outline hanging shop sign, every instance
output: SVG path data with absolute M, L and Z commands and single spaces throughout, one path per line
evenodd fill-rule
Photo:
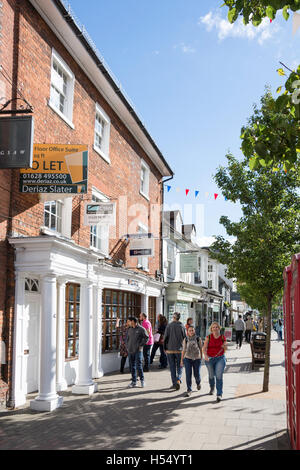
M 101 225 L 116 225 L 116 204 L 111 202 L 102 202 L 100 203 L 85 203 L 84 221 L 84 225 L 88 226 Z
M 197 254 L 181 254 L 180 257 L 180 272 L 183 273 L 194 273 L 199 271 L 198 256 Z
M 20 192 L 25 193 L 48 193 L 77 194 L 87 193 L 88 159 L 88 145 L 35 144 L 33 147 L 33 160 L 31 169 L 20 169 Z
M 227 341 L 232 341 L 232 328 L 226 327 L 224 331 L 224 335 Z
M 14 116 L 10 117 L 0 117 L 0 168 L 29 168 L 32 166 L 33 154 L 34 116 Z
M 154 256 L 154 239 L 152 238 L 139 238 L 137 239 L 131 239 L 130 242 L 130 257 L 137 257 L 141 256 L 146 257 L 150 257 Z

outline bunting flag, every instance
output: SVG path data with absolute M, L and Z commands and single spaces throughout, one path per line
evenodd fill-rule
M 194 196 L 196 199 L 200 192 L 199 190 L 194 190 Z M 210 194 L 207 190 L 204 194 L 205 198 L 208 199 L 211 193 Z M 167 192 L 171 192 L 170 191 L 172 188 L 172 186 L 166 185 Z M 218 193 L 214 193 L 214 200 L 218 200 L 216 199 L 220 196 L 219 195 Z M 189 189 L 185 189 L 185 193 L 187 197 L 191 190 Z M 181 192 L 181 188 L 180 187 L 176 187 L 175 189 L 177 193 Z M 228 201 L 228 199 L 225 195 L 223 200 Z M 285 171 L 286 173 L 286 170 Z
M 295 12 L 294 11 L 293 20 L 293 31 L 292 29 L 293 35 L 296 34 L 297 31 L 300 26 L 300 14 Z

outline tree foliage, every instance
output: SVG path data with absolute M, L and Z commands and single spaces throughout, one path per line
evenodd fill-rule
M 221 217 L 220 222 L 225 228 L 228 235 L 235 238 L 235 242 L 231 243 L 222 236 L 217 236 L 216 241 L 211 248 L 214 250 L 214 257 L 228 267 L 227 276 L 234 278 L 241 284 L 245 284 L 253 299 L 255 295 L 261 307 L 265 306 L 267 318 L 267 344 L 263 391 L 268 391 L 269 376 L 270 344 L 272 304 L 282 290 L 283 284 L 282 274 L 284 267 L 289 264 L 293 254 L 299 250 L 300 242 L 300 221 L 299 166 L 296 162 L 294 170 L 286 173 L 281 169 L 274 171 L 270 166 L 262 166 L 254 172 L 250 168 L 248 160 L 239 161 L 231 155 L 227 155 L 228 166 L 219 168 L 215 176 L 215 180 L 223 195 L 230 201 L 241 203 L 242 217 L 238 222 L 230 221 L 228 217 Z
M 280 76 L 286 76 L 285 84 L 278 87 L 277 93 L 281 93 L 276 100 L 266 100 L 262 105 L 269 108 L 269 122 L 264 122 L 257 114 L 257 124 L 253 122 L 251 128 L 243 128 L 241 133 L 243 154 L 249 159 L 252 170 L 267 164 L 276 166 L 282 164 L 288 170 L 294 167 L 295 163 L 300 157 L 300 65 L 297 69 L 287 74 L 282 67 L 277 70 Z M 275 19 L 277 12 L 282 9 L 283 16 L 287 21 L 291 13 L 300 10 L 300 0 L 287 1 L 281 0 L 226 0 L 223 5 L 228 7 L 228 21 L 233 24 L 241 15 L 246 26 L 249 22 L 258 27 L 264 18 Z
M 287 21 L 291 13 L 300 10 L 300 0 L 288 0 L 290 1 L 282 0 L 225 0 L 222 6 L 226 6 L 229 8 L 228 15 L 228 19 L 231 23 L 235 22 L 240 15 L 243 17 L 244 24 L 252 23 L 255 26 L 259 26 L 264 18 L 269 18 L 274 20 L 278 11 L 282 9 L 282 15 Z

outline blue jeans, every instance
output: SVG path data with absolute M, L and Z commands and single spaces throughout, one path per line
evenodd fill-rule
M 145 370 L 149 370 L 150 360 L 150 353 L 152 345 L 145 345 L 143 348 L 144 364 Z
M 187 390 L 188 391 L 192 391 L 192 372 L 194 372 L 194 374 L 195 380 L 197 385 L 200 385 L 201 378 L 200 377 L 200 372 L 201 360 L 199 359 L 193 360 L 188 358 L 184 358 L 184 363 L 186 376 Z
M 155 354 L 158 348 L 160 349 L 160 366 L 164 368 L 166 368 L 168 363 L 167 358 L 167 356 L 164 350 L 163 344 L 155 343 L 154 343 L 152 348 L 150 360 L 150 364 L 152 364 L 155 356 Z
M 172 354 L 167 354 L 168 361 L 170 369 L 171 377 L 174 387 L 179 380 L 181 383 L 181 378 L 183 369 L 184 368 L 180 366 L 181 358 L 181 353 L 170 353 Z
M 143 365 L 142 367 L 143 357 L 143 351 L 139 351 L 135 353 L 129 353 L 129 360 L 131 368 L 132 379 L 132 383 L 136 384 L 137 380 L 137 372 L 139 376 L 142 383 L 143 381 L 144 383 Z
M 210 388 L 213 389 L 215 388 L 215 380 L 216 378 L 216 382 L 217 396 L 222 396 L 223 390 L 223 374 L 226 364 L 226 360 L 224 355 L 222 356 L 209 358 L 209 361 L 205 361 L 208 371 Z

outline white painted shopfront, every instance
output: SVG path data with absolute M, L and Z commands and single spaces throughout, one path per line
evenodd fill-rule
M 163 284 L 141 273 L 137 273 L 125 268 L 113 267 L 100 258 L 94 251 L 80 247 L 73 242 L 53 236 L 42 236 L 29 238 L 13 238 L 9 240 L 16 250 L 15 263 L 15 307 L 13 399 L 15 407 L 23 405 L 26 401 L 26 394 L 37 391 L 38 395 L 31 403 L 31 408 L 43 411 L 51 411 L 62 404 L 62 397 L 57 393 L 71 386 L 73 394 L 92 394 L 98 389 L 94 379 L 100 379 L 105 373 L 119 369 L 118 345 L 115 323 L 117 315 L 124 319 L 130 314 L 141 311 L 150 312 L 156 316 L 162 312 L 162 298 Z

